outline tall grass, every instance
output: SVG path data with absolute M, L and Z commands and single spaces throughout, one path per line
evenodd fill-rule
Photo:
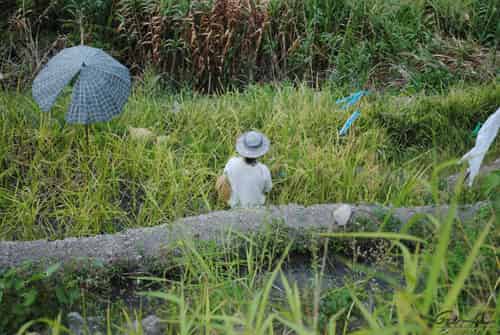
M 293 252 L 300 241 L 286 241 L 286 247 L 275 250 L 276 232 L 270 232 L 264 237 L 246 236 L 243 244 L 224 243 L 220 245 L 196 245 L 188 240 L 183 247 L 182 257 L 175 259 L 177 270 L 167 269 L 161 277 L 140 277 L 139 280 L 161 284 L 158 288 L 138 293 L 158 303 L 154 311 L 161 319 L 166 328 L 165 334 L 191 334 L 206 333 L 229 334 L 351 334 L 435 334 L 446 332 L 457 334 L 497 334 L 494 318 L 498 284 L 494 261 L 498 261 L 498 255 L 494 256 L 487 250 L 494 248 L 495 237 L 490 234 L 494 220 L 459 223 L 474 233 L 474 238 L 460 232 L 454 221 L 455 209 L 451 209 L 448 218 L 432 228 L 434 236 L 411 246 L 402 242 L 407 237 L 396 234 L 374 233 L 364 236 L 373 239 L 389 239 L 389 247 L 382 252 L 378 265 L 363 265 L 347 262 L 354 269 L 351 276 L 335 272 L 344 280 L 341 284 L 326 288 L 316 281 L 298 286 L 284 271 L 284 263 L 295 256 Z M 107 310 L 107 334 L 120 334 L 124 332 L 143 334 L 142 328 L 134 325 L 134 311 L 113 311 Z M 27 323 L 18 334 L 23 334 L 37 324 L 46 325 L 55 331 L 63 330 L 64 319 L 59 316 L 53 320 L 49 318 Z M 319 265 L 323 258 L 337 258 L 331 249 L 313 254 L 312 273 L 323 275 L 324 268 Z M 465 258 L 457 273 L 449 272 L 450 262 L 456 262 L 460 241 L 468 240 Z M 331 239 L 342 238 L 353 239 L 359 235 L 331 235 Z M 320 307 L 316 310 L 311 308 L 317 295 Z M 235 241 L 235 237 L 228 234 L 227 241 Z M 485 261 L 489 265 L 482 268 Z
M 361 105 L 362 115 L 347 137 L 338 137 L 338 131 L 351 111 L 341 111 L 334 103 L 340 92 L 326 90 L 319 92 L 306 88 L 255 86 L 243 93 L 232 93 L 217 97 L 200 96 L 187 93 L 171 96 L 156 92 L 147 83 L 136 89 L 123 114 L 108 124 L 99 124 L 92 127 L 89 148 L 84 139 L 82 128 L 65 124 L 64 117 L 69 95 L 59 101 L 50 115 L 41 113 L 29 96 L 20 94 L 0 93 L 0 238 L 7 239 L 59 238 L 119 231 L 128 227 L 149 226 L 177 218 L 223 208 L 214 193 L 214 182 L 229 157 L 234 154 L 234 143 L 239 133 L 254 128 L 265 132 L 272 141 L 272 150 L 263 160 L 271 169 L 275 186 L 270 196 L 270 204 L 298 203 L 306 205 L 329 202 L 374 202 L 399 205 L 420 205 L 432 202 L 432 192 L 427 183 L 436 164 L 448 159 L 458 158 L 473 145 L 472 129 L 500 104 L 498 85 L 457 89 L 444 96 L 416 95 L 409 100 L 389 95 L 373 95 Z M 156 134 L 168 136 L 162 144 L 132 140 L 127 133 L 127 126 L 150 127 Z M 462 202 L 477 199 L 478 192 L 469 192 Z M 491 156 L 498 153 L 498 147 L 494 146 Z M 175 112 L 174 102 L 180 106 L 180 111 Z
M 167 326 L 166 334 L 376 334 L 498 334 L 498 298 L 498 175 L 491 174 L 474 189 L 449 192 L 438 177 L 454 169 L 443 169 L 443 162 L 458 158 L 474 144 L 473 129 L 500 105 L 498 74 L 499 9 L 497 0 L 359 0 L 182 1 L 156 0 L 84 1 L 41 0 L 6 3 L 8 21 L 0 17 L 0 85 L 17 91 L 0 91 L 0 239 L 15 240 L 51 239 L 115 232 L 129 227 L 150 226 L 177 218 L 224 208 L 214 193 L 214 180 L 234 151 L 234 139 L 246 129 L 260 129 L 272 139 L 272 151 L 262 159 L 271 169 L 275 186 L 268 201 L 273 204 L 343 202 L 373 202 L 397 206 L 451 203 L 450 213 L 444 220 L 412 221 L 402 232 L 385 231 L 386 223 L 376 232 L 347 232 L 318 236 L 309 241 L 284 241 L 277 230 L 261 236 L 229 236 L 221 245 L 185 242 L 171 266 L 133 279 L 155 285 L 140 295 L 155 303 L 155 312 Z M 58 49 L 80 42 L 79 17 L 84 17 L 85 43 L 106 49 L 144 79 L 137 85 L 123 114 L 112 122 L 93 126 L 88 147 L 82 128 L 65 124 L 64 117 L 70 95 L 66 93 L 50 114 L 43 114 L 23 90 L 30 83 L 34 73 Z M 115 278 L 95 278 L 93 273 L 73 273 L 56 282 L 47 282 L 57 265 L 28 277 L 20 270 L 0 271 L 1 332 L 23 334 L 46 327 L 51 334 L 68 334 L 65 315 L 79 303 L 81 312 L 106 314 L 106 334 L 144 333 L 133 321 L 146 310 L 123 309 L 123 303 L 101 303 Z M 337 133 L 351 112 L 339 110 L 334 101 L 352 87 L 385 87 L 361 103 L 362 115 L 345 138 Z M 312 258 L 310 284 L 299 285 L 286 275 L 286 264 L 300 252 Z M 455 220 L 457 205 L 484 199 L 493 201 L 493 210 L 485 209 L 472 223 Z M 353 272 L 338 285 L 324 289 L 325 263 L 332 259 L 342 262 Z M 248 90 L 207 97 L 184 89 L 172 95 L 159 90 L 159 82 L 211 92 L 248 86 Z M 127 126 L 146 127 L 167 138 L 161 143 L 134 140 L 128 136 Z M 256 85 L 252 83 L 285 79 L 299 85 Z M 493 145 L 490 158 L 500 154 L 498 143 Z M 322 92 L 309 88 L 323 86 Z
M 498 295 L 497 219 L 494 205 L 483 210 L 473 222 L 460 222 L 455 219 L 458 203 L 487 199 L 498 203 L 498 176 L 493 174 L 471 191 L 457 189 L 450 194 L 438 178 L 448 171 L 443 161 L 459 157 L 473 145 L 472 129 L 500 104 L 498 84 L 458 87 L 440 95 L 417 94 L 412 96 L 372 93 L 360 106 L 362 113 L 346 137 L 339 137 L 337 132 L 352 111 L 341 111 L 334 101 L 344 92 L 330 87 L 319 92 L 305 86 L 253 86 L 244 92 L 205 97 L 189 91 L 170 96 L 157 88 L 154 75 L 137 86 L 123 114 L 110 123 L 93 125 L 88 147 L 82 128 L 63 123 L 69 97 L 67 91 L 50 114 L 42 114 L 27 94 L 0 92 L 0 238 L 23 240 L 99 234 L 131 227 L 155 225 L 166 220 L 223 208 L 214 193 L 215 178 L 233 152 L 235 138 L 243 131 L 254 128 L 262 130 L 272 139 L 272 151 L 262 160 L 270 166 L 275 184 L 270 203 L 375 202 L 397 206 L 452 203 L 447 218 L 412 222 L 399 233 L 389 229 L 390 221 L 375 232 L 358 231 L 361 224 L 340 234 L 315 236 L 309 241 L 286 241 L 277 229 L 258 236 L 228 236 L 219 244 L 184 241 L 182 252 L 172 257 L 169 268 L 156 267 L 151 275 L 134 275 L 135 282 L 148 283 L 140 297 L 154 304 L 154 312 L 168 327 L 166 334 L 218 333 L 223 334 L 333 334 L 362 333 L 435 334 L 440 332 L 496 334 L 493 321 Z M 151 311 L 110 301 L 117 278 L 119 269 L 109 269 L 107 278 L 83 270 L 55 277 L 56 266 L 27 278 L 22 270 L 0 271 L 0 309 L 4 316 L 1 332 L 25 332 L 46 328 L 54 334 L 68 333 L 66 314 L 76 308 L 89 315 L 106 315 L 105 334 L 144 333 L 140 327 L 134 327 L 134 319 Z M 286 266 L 300 252 L 310 257 L 311 281 L 301 286 L 286 275 Z M 168 136 L 161 144 L 129 138 L 127 126 L 149 127 L 158 135 Z M 338 285 L 324 289 L 323 281 L 328 274 L 325 264 L 333 259 L 345 263 L 351 274 L 333 272 L 341 281 Z M 495 158 L 500 152 L 496 143 L 489 154 Z
M 498 49 L 500 12 L 497 0 L 420 0 L 416 1 L 372 0 L 349 1 L 345 0 L 304 1 L 300 0 L 216 0 L 189 1 L 141 0 L 100 1 L 47 0 L 19 3 L 16 11 L 11 14 L 9 21 L 0 19 L 0 27 L 5 26 L 2 40 L 10 42 L 0 46 L 0 72 L 9 75 L 0 85 L 27 87 L 39 64 L 46 62 L 46 57 L 62 47 L 80 43 L 80 17 L 84 17 L 85 43 L 107 50 L 126 64 L 137 74 L 141 74 L 148 65 L 152 65 L 162 76 L 163 82 L 174 87 L 192 87 L 204 92 L 211 92 L 243 87 L 256 82 L 282 80 L 307 82 L 312 86 L 328 83 L 340 86 L 401 88 L 439 90 L 461 81 L 482 82 L 493 80 L 498 73 Z

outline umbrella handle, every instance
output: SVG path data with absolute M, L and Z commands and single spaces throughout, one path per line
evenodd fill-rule
M 80 12 L 79 18 L 80 34 L 80 39 L 81 45 L 84 45 L 84 36 L 83 19 L 83 12 Z
M 86 144 L 87 150 L 89 150 L 89 126 L 87 123 L 85 126 L 85 130 Z

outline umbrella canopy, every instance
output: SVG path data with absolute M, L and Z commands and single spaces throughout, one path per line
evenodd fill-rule
M 72 93 L 72 100 L 66 118 L 67 123 L 87 124 L 96 122 L 107 121 L 121 112 L 130 94 L 131 83 L 129 70 L 123 65 L 102 50 L 86 46 L 77 46 L 63 50 L 51 59 L 34 80 L 32 90 L 33 97 L 43 111 L 49 111 L 64 87 L 69 84 L 72 79 L 79 74 Z

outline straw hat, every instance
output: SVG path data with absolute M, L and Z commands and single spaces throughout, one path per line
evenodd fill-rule
M 249 131 L 240 136 L 237 141 L 236 146 L 236 151 L 242 156 L 248 158 L 257 158 L 262 156 L 268 151 L 270 146 L 270 142 L 268 138 L 260 132 L 254 131 Z

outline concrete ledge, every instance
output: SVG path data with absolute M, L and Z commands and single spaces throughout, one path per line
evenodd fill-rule
M 267 208 L 211 212 L 205 215 L 180 219 L 174 222 L 149 228 L 130 229 L 116 234 L 77 238 L 69 238 L 53 241 L 40 240 L 34 241 L 0 241 L 0 269 L 18 266 L 27 261 L 35 263 L 59 262 L 63 265 L 75 264 L 81 261 L 105 265 L 121 264 L 131 268 L 141 268 L 146 260 L 161 260 L 179 250 L 179 243 L 186 240 L 201 241 L 221 241 L 230 231 L 240 233 L 251 233 L 264 232 L 270 222 L 279 222 L 290 238 L 305 236 L 312 231 L 336 230 L 340 227 L 335 221 L 333 213 L 343 204 L 325 204 L 306 207 L 295 205 L 274 206 Z M 440 218 L 448 214 L 449 206 L 429 206 L 409 208 L 391 208 L 374 205 L 350 205 L 352 212 L 347 224 L 351 224 L 361 218 L 366 218 L 377 223 L 385 213 L 390 213 L 394 219 L 406 222 L 416 215 L 432 215 Z M 460 207 L 457 215 L 462 220 L 470 220 L 485 203 Z

